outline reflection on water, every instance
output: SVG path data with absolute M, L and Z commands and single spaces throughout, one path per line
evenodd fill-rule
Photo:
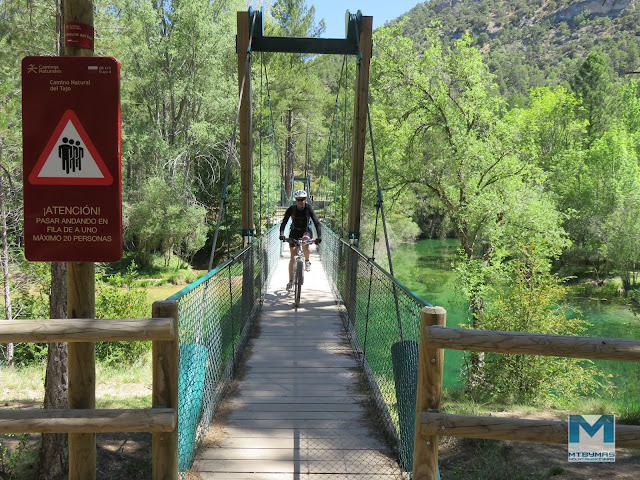
M 451 264 L 459 250 L 459 242 L 453 239 L 433 240 L 420 240 L 415 245 L 405 245 L 393 250 L 392 255 L 395 276 L 405 285 L 431 304 L 444 307 L 447 311 L 447 325 L 453 327 L 465 322 L 466 307 L 455 287 L 455 276 Z M 635 316 L 629 307 L 614 304 L 610 302 L 577 298 L 570 298 L 567 303 L 578 308 L 580 317 L 588 321 L 590 325 L 586 335 L 616 338 L 631 338 L 640 339 L 640 316 Z M 637 379 L 640 372 L 640 363 L 596 361 L 596 363 L 622 389 L 629 383 L 637 384 Z M 444 388 L 455 388 L 460 386 L 459 372 L 462 364 L 462 351 L 445 350 Z M 633 382 L 625 382 L 626 375 L 634 375 Z

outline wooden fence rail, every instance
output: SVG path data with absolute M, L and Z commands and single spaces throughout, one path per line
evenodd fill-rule
M 0 321 L 0 343 L 17 342 L 85 342 L 108 341 L 152 341 L 152 366 L 153 372 L 152 409 L 50 409 L 0 410 L 0 433 L 93 433 L 116 432 L 152 432 L 153 480 L 175 480 L 178 476 L 177 408 L 178 404 L 178 353 L 177 302 L 154 302 L 153 307 L 153 318 L 141 319 L 104 319 L 28 320 Z M 69 462 L 70 477 L 76 478 L 84 476 L 74 469 L 84 468 Z M 73 447 L 70 443 L 70 456 Z M 93 449 L 95 457 L 95 443 Z
M 413 471 L 413 480 L 436 480 L 438 473 L 438 445 L 440 436 L 448 436 L 548 443 L 568 443 L 568 422 L 456 415 L 440 413 L 443 371 L 444 349 L 464 350 L 513 354 L 523 354 L 609 360 L 640 361 L 640 340 L 594 337 L 587 337 L 463 329 L 446 327 L 446 310 L 441 307 L 424 307 L 421 316 Z M 640 426 L 616 425 L 615 432 L 616 446 L 640 449 Z

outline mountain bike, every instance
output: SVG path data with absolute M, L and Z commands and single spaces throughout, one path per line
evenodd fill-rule
M 296 254 L 294 258 L 293 274 L 294 296 L 294 303 L 295 307 L 298 307 L 300 303 L 301 289 L 304 282 L 305 262 L 304 251 L 303 253 L 302 245 L 308 245 L 315 244 L 316 241 L 307 237 L 299 239 L 284 238 L 286 242 L 290 242 L 296 244 Z

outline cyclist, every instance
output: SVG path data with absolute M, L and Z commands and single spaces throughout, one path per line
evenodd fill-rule
M 280 228 L 280 240 L 285 240 L 284 231 L 290 217 L 292 221 L 289 238 L 298 240 L 304 237 L 312 239 L 311 222 L 313 222 L 318 236 L 316 240 L 316 244 L 322 243 L 320 223 L 317 216 L 311 206 L 307 202 L 307 192 L 304 190 L 296 190 L 294 193 L 295 204 L 290 206 L 285 213 Z M 295 256 L 297 247 L 295 243 L 289 242 L 291 256 L 289 264 L 289 281 L 286 288 L 289 292 L 293 287 L 293 269 Z M 305 260 L 305 270 L 310 271 L 310 263 L 309 258 L 310 252 L 309 245 L 302 245 Z

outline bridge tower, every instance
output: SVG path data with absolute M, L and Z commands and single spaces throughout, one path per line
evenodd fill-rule
M 253 190 L 251 100 L 251 52 L 268 52 L 355 55 L 359 57 L 359 67 L 356 75 L 351 181 L 348 224 L 349 232 L 349 240 L 354 246 L 358 246 L 360 234 L 362 186 L 366 133 L 367 110 L 366 105 L 369 80 L 369 70 L 372 48 L 372 16 L 363 16 L 359 10 L 355 15 L 346 11 L 345 39 L 335 39 L 264 36 L 262 12 L 251 9 L 237 13 L 237 29 L 236 48 L 238 59 L 238 70 L 239 88 L 242 96 L 239 117 L 240 133 L 239 137 L 240 149 L 242 205 L 242 234 L 245 246 L 251 242 L 254 230 L 253 207 Z

